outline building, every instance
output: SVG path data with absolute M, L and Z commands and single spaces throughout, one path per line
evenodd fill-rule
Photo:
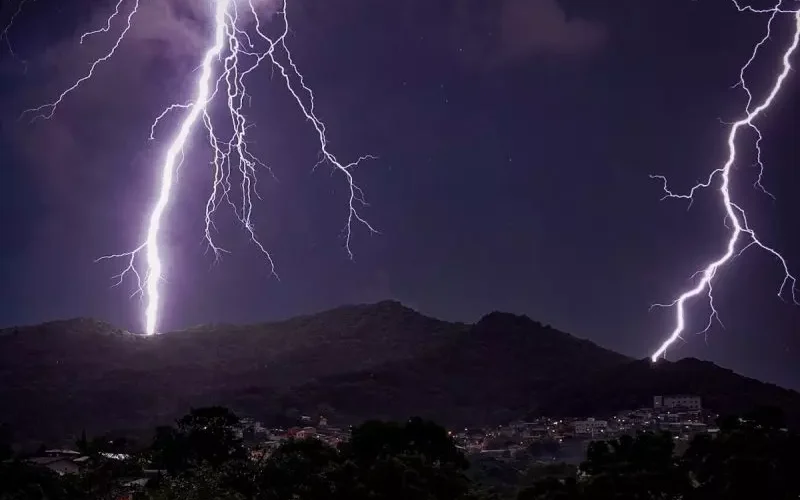
M 645 421 L 649 420 L 653 418 L 653 409 L 647 408 L 642 408 L 633 411 L 628 414 L 628 418 L 637 421 Z
M 308 426 L 310 427 L 304 427 L 296 431 L 295 438 L 298 439 L 304 439 L 314 437 L 316 436 L 317 432 L 316 428 Z
M 64 458 L 69 457 L 73 457 L 73 458 L 81 456 L 81 453 L 78 451 L 66 449 L 49 449 L 44 451 L 44 456 L 53 457 L 60 457 Z
M 689 395 L 671 395 L 669 396 L 654 396 L 654 409 L 659 410 L 675 410 L 679 409 L 690 410 L 702 410 L 702 402 L 701 397 Z
M 608 426 L 608 422 L 604 420 L 597 420 L 593 418 L 588 418 L 587 420 L 579 421 L 574 421 L 572 424 L 576 435 L 594 435 L 600 433 L 604 433 Z
M 45 457 L 37 457 L 28 459 L 27 462 L 30 464 L 47 468 L 59 475 L 76 474 L 80 472 L 80 466 L 73 459 L 66 457 L 59 457 L 47 456 Z

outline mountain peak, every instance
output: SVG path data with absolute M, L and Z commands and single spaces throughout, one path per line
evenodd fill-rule
M 393 308 L 400 308 L 407 309 L 407 307 L 403 305 L 400 301 L 392 299 L 388 299 L 377 302 L 373 304 L 378 307 Z
M 475 325 L 476 328 L 496 327 L 513 328 L 543 328 L 541 323 L 533 320 L 525 315 L 519 315 L 511 313 L 498 311 L 494 311 L 483 316 Z M 549 328 L 548 326 L 544 328 Z
M 585 343 L 594 344 L 565 332 L 556 329 L 549 325 L 534 320 L 527 316 L 504 312 L 495 311 L 483 316 L 473 327 L 473 331 L 481 335 L 504 336 L 503 337 L 524 339 L 528 341 L 566 343 L 570 344 L 577 343 Z
M 391 299 L 389 299 L 369 304 L 363 304 L 361 307 L 383 312 L 388 313 L 409 314 L 407 313 L 421 314 L 411 308 L 406 306 L 399 301 Z

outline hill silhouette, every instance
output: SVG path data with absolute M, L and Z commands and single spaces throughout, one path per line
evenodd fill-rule
M 142 337 L 87 318 L 0 330 L 0 421 L 7 421 L 22 438 L 55 439 L 79 433 L 152 427 L 183 414 L 190 408 L 220 403 L 264 419 L 292 408 L 309 413 L 324 409 L 344 419 L 404 418 L 415 413 L 450 424 L 477 424 L 503 421 L 533 413 L 581 416 L 647 405 L 654 394 L 691 393 L 703 396 L 708 406 L 721 412 L 736 411 L 767 403 L 782 406 L 790 418 L 800 417 L 800 394 L 738 375 L 711 363 L 688 359 L 673 363 L 634 360 L 522 316 L 493 312 L 474 324 L 451 323 L 427 317 L 394 301 L 345 307 L 279 322 L 250 325 L 206 325 L 153 337 Z
M 653 395 L 692 394 L 701 396 L 706 407 L 723 414 L 745 413 L 759 406 L 778 406 L 785 409 L 790 421 L 800 423 L 800 393 L 739 375 L 710 362 L 689 358 L 675 362 L 663 361 L 653 364 L 649 359 L 635 360 L 521 316 L 492 312 L 451 343 L 418 358 L 390 363 L 381 368 L 327 378 L 295 389 L 290 400 L 292 404 L 320 402 L 358 417 L 365 409 L 382 418 L 403 418 L 409 414 L 419 415 L 458 425 L 470 425 L 476 422 L 499 423 L 528 414 L 586 417 L 652 405 Z

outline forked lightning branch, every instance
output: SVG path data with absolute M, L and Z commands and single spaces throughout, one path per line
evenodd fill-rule
M 720 320 L 714 304 L 713 282 L 719 270 L 730 263 L 749 248 L 756 247 L 772 255 L 783 269 L 784 277 L 778 289 L 778 297 L 787 295 L 796 303 L 796 279 L 791 273 L 784 257 L 776 250 L 762 241 L 748 222 L 747 214 L 733 198 L 730 189 L 731 177 L 738 158 L 739 143 L 748 129 L 754 132 L 756 139 L 757 161 L 759 169 L 755 187 L 767 193 L 762 184 L 764 166 L 761 160 L 761 142 L 763 137 L 756 123 L 775 102 L 792 71 L 792 60 L 800 41 L 800 3 L 796 0 L 780 1 L 771 9 L 758 9 L 733 1 L 738 11 L 768 17 L 764 37 L 754 46 L 751 56 L 740 70 L 738 86 L 746 93 L 747 102 L 741 118 L 731 125 L 727 141 L 728 156 L 723 165 L 711 171 L 706 181 L 695 186 L 685 194 L 675 193 L 669 189 L 666 178 L 659 175 L 651 176 L 662 181 L 665 194 L 664 198 L 675 198 L 687 200 L 690 204 L 699 191 L 716 185 L 725 213 L 727 226 L 730 230 L 729 237 L 722 252 L 695 274 L 700 277 L 694 286 L 680 294 L 675 300 L 667 304 L 655 304 L 654 307 L 672 307 L 675 311 L 675 326 L 669 336 L 650 356 L 654 363 L 666 353 L 667 349 L 680 339 L 687 328 L 687 317 L 686 306 L 689 301 L 705 293 L 711 310 L 706 326 L 701 332 L 707 332 L 715 319 Z M 790 16 L 793 26 L 791 41 L 782 54 L 780 67 L 770 79 L 772 83 L 766 95 L 759 99 L 755 98 L 748 87 L 746 75 L 751 65 L 772 35 L 775 21 L 784 16 Z
M 150 138 L 154 137 L 159 121 L 169 113 L 182 113 L 179 126 L 169 144 L 159 165 L 160 177 L 154 202 L 146 220 L 145 235 L 139 246 L 127 252 L 106 256 L 99 259 L 125 259 L 127 265 L 117 277 L 119 285 L 127 275 L 132 275 L 145 300 L 144 321 L 145 334 L 151 335 L 158 332 L 162 300 L 165 256 L 159 240 L 164 216 L 176 191 L 175 174 L 184 157 L 189 138 L 202 124 L 212 151 L 213 180 L 205 212 L 205 239 L 217 258 L 225 249 L 214 240 L 216 214 L 221 207 L 228 207 L 247 232 L 252 242 L 264 255 L 273 275 L 277 276 L 272 256 L 258 238 L 253 219 L 254 198 L 258 198 L 257 173 L 268 168 L 248 148 L 250 124 L 244 112 L 245 103 L 249 97 L 246 84 L 249 75 L 263 64 L 277 70 L 288 92 L 316 133 L 321 156 L 320 163 L 328 163 L 345 178 L 347 189 L 347 213 L 344 231 L 346 252 L 352 257 L 350 246 L 353 226 L 358 223 L 375 233 L 375 229 L 357 211 L 366 203 L 362 192 L 355 182 L 352 172 L 362 160 L 375 158 L 368 155 L 351 162 L 342 162 L 329 149 L 325 125 L 315 114 L 313 93 L 306 84 L 287 46 L 289 24 L 286 0 L 275 0 L 278 9 L 269 20 L 270 24 L 281 24 L 277 36 L 268 36 L 265 20 L 266 14 L 258 11 L 256 0 L 211 0 L 209 6 L 213 23 L 213 31 L 196 80 L 194 94 L 187 102 L 171 105 L 156 118 L 150 129 Z M 93 76 L 96 68 L 113 57 L 134 25 L 143 0 L 120 0 L 103 25 L 85 33 L 79 38 L 82 44 L 87 37 L 104 35 L 113 31 L 115 25 L 122 25 L 107 52 L 91 64 L 84 74 L 52 101 L 22 114 L 33 119 L 52 119 L 61 103 Z M 229 119 L 225 132 L 214 127 L 208 111 L 211 103 L 218 100 L 226 102 Z
M 349 191 L 344 244 L 351 257 L 350 241 L 353 224 L 360 223 L 370 231 L 376 231 L 357 211 L 365 202 L 363 194 L 354 181 L 353 170 L 366 156 L 349 163 L 341 161 L 329 151 L 325 127 L 314 112 L 314 96 L 294 62 L 286 42 L 289 29 L 286 0 L 279 0 L 277 15 L 282 27 L 277 37 L 267 34 L 254 0 L 211 0 L 213 34 L 202 60 L 201 71 L 195 83 L 195 91 L 188 101 L 171 105 L 153 122 L 150 136 L 167 113 L 183 113 L 181 123 L 164 154 L 156 199 L 147 219 L 145 236 L 140 245 L 129 252 L 101 257 L 126 259 L 127 265 L 118 276 L 120 282 L 129 274 L 133 275 L 145 300 L 144 320 L 146 334 L 158 332 L 163 276 L 163 251 L 159 245 L 162 220 L 175 191 L 175 172 L 183 158 L 188 139 L 202 123 L 213 153 L 214 178 L 205 210 L 205 238 L 216 255 L 226 251 L 213 240 L 216 213 L 220 207 L 228 206 L 266 258 L 274 275 L 275 266 L 269 253 L 258 238 L 252 218 L 258 171 L 267 167 L 249 151 L 247 133 L 250 125 L 243 111 L 247 93 L 245 84 L 247 77 L 263 63 L 278 70 L 289 93 L 316 132 L 322 158 L 345 177 Z M 748 130 L 755 134 L 759 173 L 754 186 L 768 194 L 762 183 L 764 166 L 761 162 L 762 135 L 757 122 L 775 102 L 792 73 L 792 60 L 800 42 L 800 0 L 780 0 L 771 8 L 759 9 L 733 1 L 740 12 L 765 18 L 765 35 L 754 46 L 751 56 L 741 68 L 738 85 L 747 96 L 747 103 L 739 119 L 731 125 L 727 142 L 727 158 L 721 166 L 711 171 L 706 180 L 682 194 L 671 191 L 664 176 L 651 176 L 663 182 L 665 197 L 691 201 L 705 188 L 717 190 L 730 232 L 722 250 L 695 274 L 696 282 L 671 302 L 653 306 L 674 308 L 674 329 L 651 355 L 656 362 L 688 330 L 687 305 L 703 295 L 712 309 L 703 331 L 707 331 L 718 317 L 714 304 L 713 285 L 718 272 L 746 250 L 756 247 L 772 255 L 785 272 L 777 294 L 795 299 L 796 280 L 781 254 L 758 237 L 745 212 L 732 196 L 730 189 L 731 177 L 739 157 L 738 150 Z M 107 35 L 118 24 L 122 25 L 107 53 L 93 62 L 85 73 L 51 102 L 23 113 L 35 119 L 48 119 L 54 116 L 60 104 L 94 74 L 95 68 L 112 58 L 134 24 L 142 0 L 120 0 L 105 23 L 82 36 L 80 42 L 91 36 Z M 783 51 L 779 68 L 769 78 L 772 84 L 763 96 L 752 95 L 746 74 L 772 35 L 775 24 L 789 17 L 793 26 L 791 39 Z M 207 110 L 211 102 L 220 99 L 226 101 L 230 122 L 225 136 L 213 127 Z M 21 1 L 12 21 L 18 15 L 25 0 Z M 7 41 L 9 25 L 3 33 Z

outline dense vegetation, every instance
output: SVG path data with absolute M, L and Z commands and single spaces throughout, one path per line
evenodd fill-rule
M 218 407 L 195 410 L 172 426 L 159 428 L 151 445 L 129 460 L 104 459 L 102 451 L 117 451 L 127 444 L 119 440 L 81 438 L 79 444 L 92 459 L 81 474 L 60 476 L 15 458 L 0 463 L 0 500 L 62 500 L 136 498 L 144 500 L 244 500 L 248 499 L 301 500 L 470 500 L 499 498 L 501 493 L 468 473 L 470 464 L 441 426 L 414 417 L 403 424 L 371 420 L 353 429 L 351 439 L 335 448 L 315 439 L 287 440 L 266 458 L 254 461 L 231 428 L 238 419 L 227 409 Z M 677 457 L 670 434 L 644 433 L 590 444 L 586 459 L 577 469 L 561 464 L 539 465 L 519 473 L 525 486 L 502 494 L 520 500 L 707 500 L 798 499 L 800 486 L 793 476 L 800 468 L 800 435 L 786 430 L 778 412 L 759 412 L 746 419 L 732 418 L 721 420 L 719 435 L 697 435 L 685 453 Z M 143 475 L 144 467 L 162 469 L 146 486 L 132 492 L 128 479 Z

